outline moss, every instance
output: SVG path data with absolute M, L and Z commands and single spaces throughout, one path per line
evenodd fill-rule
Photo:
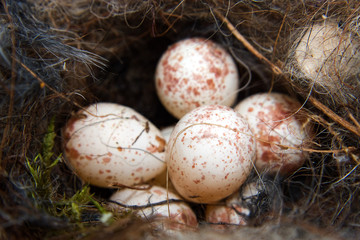
M 27 158 L 26 163 L 31 181 L 31 186 L 28 187 L 28 194 L 32 199 L 34 204 L 38 209 L 42 210 L 51 215 L 65 220 L 75 224 L 82 228 L 84 223 L 87 222 L 86 217 L 91 212 L 94 217 L 100 222 L 106 223 L 112 221 L 112 214 L 107 211 L 94 197 L 94 193 L 91 193 L 89 185 L 85 185 L 71 196 L 59 193 L 59 183 L 52 173 L 54 169 L 62 159 L 62 155 L 55 156 L 53 150 L 55 143 L 55 139 L 56 135 L 54 126 L 55 118 L 52 118 L 48 127 L 48 130 L 43 139 L 43 145 L 41 153 L 37 154 L 34 159 Z

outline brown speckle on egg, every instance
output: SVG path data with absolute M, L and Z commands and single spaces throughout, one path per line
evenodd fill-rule
M 66 162 L 76 173 L 82 180 L 96 186 L 105 187 L 120 185 L 125 186 L 130 186 L 137 183 L 148 181 L 162 172 L 165 168 L 165 144 L 160 131 L 144 117 L 132 109 L 124 106 L 112 103 L 99 103 L 88 106 L 85 110 L 80 110 L 78 114 L 71 118 L 63 131 L 64 139 L 64 145 Z M 76 117 L 77 115 L 86 116 L 80 118 Z M 134 172 L 140 175 L 133 177 Z M 143 169 L 150 169 L 144 172 Z M 147 151 L 150 147 L 151 151 Z
M 170 137 L 168 146 L 166 152 L 169 176 L 176 190 L 185 198 L 190 201 L 200 203 L 212 203 L 220 200 L 228 196 L 238 189 L 245 180 L 250 172 L 255 154 L 255 142 L 251 140 L 252 134 L 248 125 L 244 118 L 229 107 L 218 105 L 208 105 L 193 110 L 184 116 L 176 125 Z
M 168 48 L 161 58 L 156 69 L 155 79 L 157 92 L 161 101 L 170 113 L 179 118 L 191 110 L 202 105 L 221 104 L 229 106 L 233 104 L 236 98 L 236 91 L 239 85 L 238 74 L 236 65 L 229 54 L 219 45 L 207 39 L 197 38 L 189 38 L 176 43 Z
M 300 112 L 301 104 L 295 100 L 286 95 L 278 93 L 258 93 L 243 100 L 234 108 L 248 120 L 250 127 L 256 137 L 257 155 L 255 164 L 258 170 L 266 172 L 270 174 L 275 174 L 279 173 L 283 175 L 290 174 L 303 165 L 308 156 L 306 152 L 302 151 L 301 148 L 310 142 L 311 134 L 309 126 L 304 126 L 304 120 Z
M 197 227 L 198 223 L 195 214 L 192 210 L 178 195 L 159 186 L 150 186 L 152 187 L 145 186 L 143 190 L 133 189 L 127 188 L 119 190 L 110 197 L 111 202 L 110 207 L 115 211 L 123 211 L 125 208 L 114 203 L 119 203 L 124 206 L 137 206 L 142 208 L 139 210 L 133 210 L 135 214 L 146 220 L 152 219 L 153 220 L 166 220 L 167 224 L 165 225 L 170 229 L 180 229 L 188 227 Z M 178 200 L 168 204 L 166 200 Z

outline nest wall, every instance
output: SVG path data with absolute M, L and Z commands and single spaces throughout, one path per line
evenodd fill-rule
M 2 0 L 1 5 L 0 40 L 0 90 L 1 174 L 0 237 L 5 238 L 37 239 L 46 235 L 50 238 L 80 238 L 86 236 L 91 239 L 100 236 L 94 229 L 105 229 L 105 235 L 114 237 L 121 232 L 125 234 L 140 223 L 131 216 L 109 226 L 101 222 L 99 211 L 91 201 L 78 205 L 85 206 L 81 217 L 76 218 L 64 210 L 51 210 L 55 203 L 74 195 L 83 188 L 81 181 L 67 168 L 62 158 L 61 131 L 68 119 L 78 110 L 92 103 L 102 101 L 119 103 L 134 108 L 160 128 L 176 123 L 176 119 L 167 112 L 158 99 L 154 84 L 154 75 L 157 61 L 170 44 L 185 38 L 199 36 L 213 40 L 229 51 L 237 63 L 243 88 L 239 91 L 238 100 L 259 92 L 283 92 L 299 100 L 306 115 L 315 132 L 312 147 L 305 150 L 310 153 L 310 158 L 300 170 L 282 181 L 276 198 L 282 203 L 271 207 L 269 212 L 254 222 L 255 231 L 285 227 L 291 222 L 318 236 L 329 236 L 322 229 L 331 226 L 338 236 L 355 236 L 359 229 L 359 153 L 360 126 L 359 121 L 359 67 L 341 89 L 317 88 L 299 72 L 293 58 L 297 40 L 307 27 L 326 21 L 334 21 L 358 42 L 359 32 L 358 23 L 360 4 L 355 1 L 328 0 L 318 1 L 152 1 L 91 0 L 71 1 L 44 0 L 10 1 Z M 28 162 L 44 151 L 44 137 L 48 136 L 51 123 L 54 135 L 50 161 L 54 161 L 59 156 L 59 161 L 49 174 L 51 191 L 45 194 L 34 186 Z M 89 192 L 104 206 L 111 191 L 92 187 Z M 143 223 L 140 238 L 150 237 L 167 237 L 159 233 L 155 234 L 148 223 Z M 244 228 L 226 232 L 225 236 L 231 238 L 251 229 Z M 68 229 L 75 230 L 72 234 L 66 233 Z M 205 232 L 213 231 L 203 226 Z M 360 58 L 358 52 L 352 57 Z M 50 190 L 44 185 L 45 192 Z

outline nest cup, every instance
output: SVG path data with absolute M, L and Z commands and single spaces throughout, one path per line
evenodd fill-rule
M 154 76 L 157 62 L 169 45 L 188 37 L 200 37 L 214 41 L 224 47 L 236 61 L 240 76 L 237 102 L 253 94 L 263 92 L 282 92 L 302 102 L 301 111 L 315 131 L 311 147 L 302 150 L 309 153 L 309 158 L 297 172 L 284 178 L 263 176 L 253 172 L 251 177 L 270 182 L 274 202 L 249 222 L 247 227 L 232 228 L 230 232 L 224 232 L 226 237 L 238 236 L 243 232 L 257 231 L 255 226 L 270 232 L 296 225 L 311 236 L 320 238 L 333 236 L 354 237 L 359 231 L 359 160 L 358 144 L 360 136 L 358 78 L 359 72 L 358 33 L 358 19 L 360 15 L 357 2 L 327 1 L 283 1 L 279 3 L 260 1 L 225 2 L 217 1 L 107 1 L 103 0 L 59 1 L 29 1 L 3 1 L 1 10 L 0 49 L 1 97 L 1 169 L 2 195 L 0 236 L 9 239 L 35 239 L 45 236 L 66 239 L 86 236 L 90 239 L 107 236 L 111 239 L 121 233 L 131 238 L 131 230 L 138 225 L 141 236 L 164 238 L 169 237 L 166 232 L 156 231 L 130 213 L 124 216 L 111 215 L 112 222 L 106 220 L 108 198 L 114 190 L 85 186 L 64 163 L 61 132 L 68 119 L 80 109 L 95 102 L 113 102 L 131 107 L 145 116 L 160 129 L 178 122 L 162 106 L 156 94 Z M 309 46 L 307 31 L 318 24 L 324 26 L 329 23 L 335 27 L 338 44 L 333 44 L 334 49 L 322 62 L 315 78 L 303 71 L 296 55 L 300 44 L 304 44 L 305 54 Z M 214 233 L 205 222 L 204 205 L 191 204 L 200 224 L 197 231 L 204 234 Z M 320 83 L 323 78 L 337 79 L 335 83 Z M 199 236 L 190 229 L 179 234 Z

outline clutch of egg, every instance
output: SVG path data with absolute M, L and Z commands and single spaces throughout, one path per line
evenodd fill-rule
M 68 121 L 63 133 L 63 141 L 66 161 L 70 168 L 85 182 L 101 187 L 112 187 L 131 186 L 135 184 L 143 183 L 153 178 L 160 173 L 166 168 L 165 159 L 165 142 L 159 129 L 158 129 L 144 117 L 132 109 L 118 104 L 110 103 L 98 103 L 89 106 L 81 110 Z

